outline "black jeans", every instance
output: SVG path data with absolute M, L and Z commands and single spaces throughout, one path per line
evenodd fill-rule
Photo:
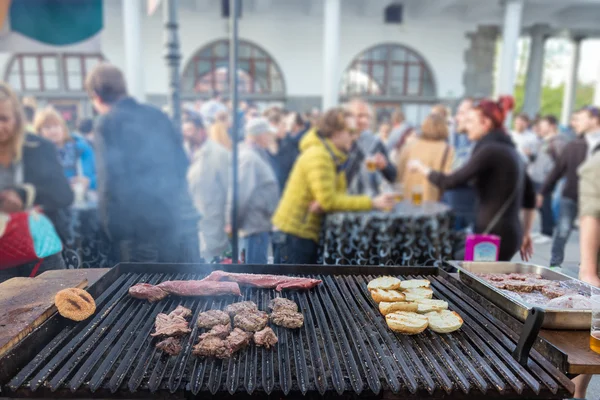
M 279 248 L 279 252 L 280 262 L 283 264 L 292 264 L 296 265 L 311 264 L 316 264 L 318 257 L 318 244 L 310 239 L 304 239 L 290 234 L 286 234 L 285 242 Z
M 0 283 L 15 277 L 30 277 L 31 274 L 37 262 L 34 262 L 8 269 L 0 270 Z M 65 263 L 62 257 L 62 252 L 48 257 L 43 260 L 35 276 L 37 276 L 46 271 L 60 269 L 65 269 Z
M 542 207 L 538 210 L 540 215 L 541 221 L 541 233 L 546 236 L 552 236 L 554 231 L 555 225 L 555 221 L 554 214 L 552 208 L 552 197 L 553 196 L 549 195 L 544 197 Z M 542 183 L 535 183 L 535 188 L 537 193 L 541 189 Z

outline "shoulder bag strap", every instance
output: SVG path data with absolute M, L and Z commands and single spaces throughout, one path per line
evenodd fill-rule
M 509 198 L 505 201 L 501 207 L 496 213 L 493 218 L 489 223 L 483 233 L 485 235 L 489 234 L 490 232 L 497 224 L 504 215 L 514 199 L 515 199 L 523 181 L 523 173 L 522 171 L 521 176 Z
M 449 155 L 450 145 L 448 144 L 446 144 L 440 167 L 439 171 L 443 173 L 444 171 L 444 167 L 447 161 L 448 153 Z

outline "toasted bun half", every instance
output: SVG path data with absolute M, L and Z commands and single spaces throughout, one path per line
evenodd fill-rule
M 433 311 L 437 311 L 444 310 L 448 309 L 448 303 L 442 300 L 428 299 L 417 299 L 413 302 L 419 306 L 417 312 L 422 314 L 427 313 Z
M 427 328 L 429 323 L 427 317 L 413 312 L 398 311 L 386 315 L 386 321 L 390 329 L 395 332 L 411 335 L 421 333 Z
M 401 281 L 395 277 L 389 276 L 385 276 L 374 279 L 369 282 L 367 286 L 369 290 L 380 289 L 395 290 L 400 288 Z
M 393 312 L 400 311 L 416 312 L 418 309 L 418 304 L 414 303 L 404 302 L 379 302 L 379 309 L 382 314 L 385 315 L 389 314 Z
M 395 290 L 379 289 L 375 289 L 370 291 L 371 295 L 373 299 L 376 303 L 385 302 L 396 302 L 405 301 L 405 295 L 399 291 Z
M 435 311 L 425 314 L 429 322 L 429 328 L 433 331 L 439 333 L 448 333 L 453 332 L 461 328 L 463 324 L 463 320 L 457 312 L 446 310 L 442 310 L 440 311 Z
M 89 293 L 81 289 L 75 288 L 67 288 L 69 289 L 64 289 L 58 292 L 55 297 L 55 304 L 59 313 L 64 317 L 76 321 L 82 321 L 94 314 L 96 307 L 95 301 Z
M 432 299 L 433 295 L 433 291 L 429 288 L 425 288 L 421 287 L 419 288 L 415 288 L 407 289 L 402 293 L 404 293 L 406 297 L 406 301 L 414 301 L 418 299 Z
M 416 279 L 414 280 L 409 280 L 401 281 L 400 286 L 400 290 L 404 290 L 423 287 L 428 288 L 430 285 L 430 281 L 423 279 Z

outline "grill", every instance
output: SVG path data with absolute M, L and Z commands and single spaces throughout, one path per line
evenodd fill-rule
M 385 395 L 408 397 L 479 397 L 566 398 L 574 390 L 570 380 L 534 349 L 522 365 L 511 355 L 521 335 L 500 320 L 510 317 L 473 293 L 452 276 L 436 268 L 275 266 L 213 266 L 120 264 L 89 289 L 97 301 L 97 313 L 82 323 L 69 322 L 56 315 L 28 337 L 0 362 L 0 380 L 3 396 L 53 397 L 182 396 L 264 395 L 334 395 L 370 397 Z M 200 333 L 195 324 L 192 333 L 183 339 L 183 352 L 176 356 L 169 356 L 154 348 L 157 339 L 150 337 L 157 313 L 169 312 L 180 304 L 193 310 L 193 322 L 201 312 L 211 309 L 223 309 L 226 305 L 240 300 L 229 297 L 195 298 L 171 297 L 153 304 L 128 297 L 128 287 L 140 282 L 156 283 L 176 279 L 200 279 L 217 267 L 234 272 L 277 273 L 323 279 L 323 284 L 309 291 L 286 291 L 282 295 L 297 302 L 305 318 L 304 327 L 294 331 L 273 326 L 279 341 L 274 349 L 266 350 L 252 345 L 226 360 L 196 358 L 190 351 Z M 381 274 L 393 274 L 403 279 L 426 278 L 431 281 L 435 297 L 448 301 L 451 310 L 457 311 L 466 322 L 460 330 L 451 334 L 440 335 L 428 330 L 416 336 L 404 336 L 391 332 L 368 294 L 367 281 Z M 243 300 L 253 300 L 263 311 L 276 293 L 273 289 L 242 288 Z M 510 320 L 511 327 L 524 327 Z

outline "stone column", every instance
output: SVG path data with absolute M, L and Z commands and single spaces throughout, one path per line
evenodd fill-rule
M 515 62 L 518 50 L 517 47 L 521 29 L 522 17 L 524 4 L 523 0 L 506 0 L 504 7 L 504 18 L 502 38 L 502 48 L 499 73 L 498 86 L 498 95 L 513 95 L 515 82 Z
M 545 57 L 545 44 L 547 37 L 548 27 L 543 25 L 536 25 L 530 30 L 531 38 L 530 51 L 527 69 L 525 85 L 525 94 L 523 107 L 522 111 L 532 117 L 539 113 L 540 108 Z
M 476 32 L 466 34 L 470 41 L 470 46 L 465 53 L 465 62 L 466 68 L 463 77 L 463 82 L 465 89 L 464 95 L 477 98 L 490 97 L 493 95 L 494 85 L 494 79 L 496 44 L 499 31 L 497 27 L 491 26 L 479 26 Z
M 144 75 L 142 67 L 142 45 L 141 41 L 142 17 L 142 10 L 146 3 L 141 0 L 128 0 L 122 2 L 123 33 L 125 64 L 125 75 L 130 95 L 141 101 L 145 101 Z
M 323 29 L 324 33 L 323 42 L 323 94 L 322 109 L 326 110 L 337 105 L 339 98 L 339 87 L 340 83 L 339 70 L 340 38 L 341 10 L 341 0 L 325 0 L 324 9 Z
M 572 38 L 573 48 L 567 71 L 566 81 L 565 82 L 561 118 L 561 124 L 566 125 L 568 124 L 575 105 L 576 92 L 578 81 L 578 73 L 580 61 L 581 43 L 584 38 L 579 36 Z

